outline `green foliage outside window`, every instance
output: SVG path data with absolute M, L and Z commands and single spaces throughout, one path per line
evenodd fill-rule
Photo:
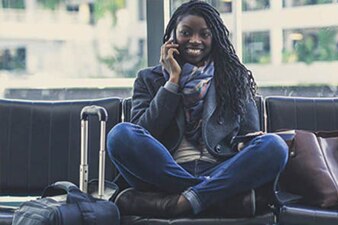
M 253 1 L 251 0 L 242 0 L 243 11 L 260 10 L 262 10 L 270 8 L 270 1 L 268 0 L 257 0 Z
M 290 50 L 285 50 L 283 54 L 283 62 L 303 62 L 307 64 L 311 64 L 315 61 L 333 61 L 338 60 L 338 44 L 336 41 L 337 29 L 322 28 L 316 33 L 304 34 L 303 40 L 296 42 L 294 49 Z
M 60 4 L 65 2 L 65 0 L 37 0 L 37 2 L 45 8 L 55 10 L 59 5 Z
M 93 3 L 94 12 L 94 16 L 96 21 L 106 15 L 106 13 L 110 13 L 110 16 L 111 14 L 113 20 L 113 24 L 115 24 L 117 19 L 116 14 L 118 10 L 124 7 L 125 7 L 125 0 L 95 0 Z M 37 2 L 45 8 L 48 9 L 55 10 L 61 4 L 65 4 L 68 2 L 65 0 L 37 0 Z M 17 1 L 25 1 L 23 0 L 14 0 Z M 81 1 L 79 1 L 80 5 Z
M 142 68 L 146 67 L 146 62 L 145 58 L 141 56 L 133 55 L 129 52 L 127 47 L 115 47 L 117 46 L 113 47 L 114 56 L 100 57 L 99 58 L 100 61 L 107 66 L 116 73 L 117 76 L 122 77 L 130 78 L 134 78 L 138 71 Z
M 118 10 L 124 7 L 125 7 L 125 0 L 98 0 L 94 2 L 94 11 L 96 20 L 97 20 L 103 17 L 106 13 L 110 13 L 112 17 L 113 21 L 113 24 L 115 24 L 117 20 L 117 16 L 116 14 Z
M 337 30 L 329 29 L 321 29 L 318 34 L 319 43 L 318 56 L 318 60 L 321 61 L 331 61 L 338 60 L 338 43 L 336 43 Z
M 7 8 L 20 9 L 24 9 L 25 7 L 25 5 L 24 0 L 1 0 L 2 2 L 2 4 L 0 4 L 2 7 L 3 8 Z
M 305 6 L 306 5 L 321 4 L 332 3 L 332 0 L 306 0 L 305 2 Z
M 269 32 L 249 32 L 251 33 L 246 33 L 244 34 L 243 51 L 243 62 L 246 63 L 251 63 L 266 64 L 270 63 L 271 59 L 270 50 L 270 41 Z
M 24 48 L 18 48 L 16 49 L 4 49 L 0 50 L 0 70 L 14 71 L 22 71 L 26 69 L 26 49 Z
M 310 5 L 323 4 L 332 3 L 332 0 L 294 0 L 293 2 L 293 6 L 297 6 Z

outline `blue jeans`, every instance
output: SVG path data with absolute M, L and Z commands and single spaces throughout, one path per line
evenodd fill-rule
M 107 144 L 109 157 L 125 179 L 132 186 L 139 190 L 154 190 L 172 193 L 181 193 L 190 203 L 195 214 L 197 214 L 211 205 L 240 193 L 245 192 L 263 185 L 273 180 L 281 171 L 286 165 L 288 153 L 288 148 L 284 141 L 277 135 L 273 134 L 267 134 L 257 137 L 252 140 L 237 154 L 231 158 L 215 165 L 207 162 L 199 161 L 193 161 L 179 165 L 175 161 L 167 149 L 158 141 L 145 129 L 137 125 L 129 123 L 119 123 L 108 133 Z

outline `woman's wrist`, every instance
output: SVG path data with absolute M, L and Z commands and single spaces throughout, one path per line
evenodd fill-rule
M 169 79 L 165 84 L 164 87 L 165 88 L 171 92 L 176 93 L 178 93 L 179 89 L 179 85 L 170 81 Z
M 175 84 L 178 85 L 179 85 L 179 76 L 175 75 L 173 76 L 172 74 L 169 78 L 169 80 L 170 82 Z

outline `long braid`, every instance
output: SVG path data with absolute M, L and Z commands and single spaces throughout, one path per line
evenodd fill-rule
M 181 5 L 173 14 L 168 24 L 163 39 L 164 43 L 170 39 L 172 32 L 175 32 L 177 24 L 184 15 L 196 15 L 204 18 L 212 33 L 213 42 L 212 52 L 211 52 L 215 67 L 215 80 L 218 106 L 219 104 L 223 111 L 229 104 L 234 113 L 242 114 L 245 113 L 244 104 L 245 106 L 245 101 L 256 93 L 256 84 L 252 74 L 240 61 L 236 53 L 234 48 L 229 39 L 229 31 L 224 24 L 218 11 L 213 7 L 207 3 L 197 0 L 193 0 Z

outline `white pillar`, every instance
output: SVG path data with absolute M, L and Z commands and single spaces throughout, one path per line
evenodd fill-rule
M 278 28 L 274 28 L 270 31 L 271 57 L 271 63 L 275 65 L 281 64 L 282 63 L 282 59 L 283 41 L 283 33 L 282 29 Z
M 24 2 L 25 6 L 25 10 L 24 11 L 26 15 L 25 14 L 25 19 L 26 21 L 24 22 L 32 21 L 36 18 L 36 14 L 37 15 L 35 11 L 36 11 L 36 0 L 25 0 Z
M 232 38 L 234 47 L 239 58 L 242 62 L 242 0 L 235 0 L 237 1 L 232 1 L 233 20 L 233 27 Z
M 26 0 L 24 1 L 25 3 L 25 7 L 26 11 L 30 11 L 30 12 L 35 10 L 36 8 L 36 0 Z
M 270 43 L 271 59 L 271 63 L 274 65 L 278 65 L 282 63 L 282 59 L 283 41 L 283 32 L 282 27 L 277 23 L 280 23 L 276 20 L 277 21 L 273 21 L 277 24 L 270 30 Z M 283 8 L 282 1 L 270 1 L 271 5 L 271 12 L 275 15 L 281 14 L 281 12 Z

